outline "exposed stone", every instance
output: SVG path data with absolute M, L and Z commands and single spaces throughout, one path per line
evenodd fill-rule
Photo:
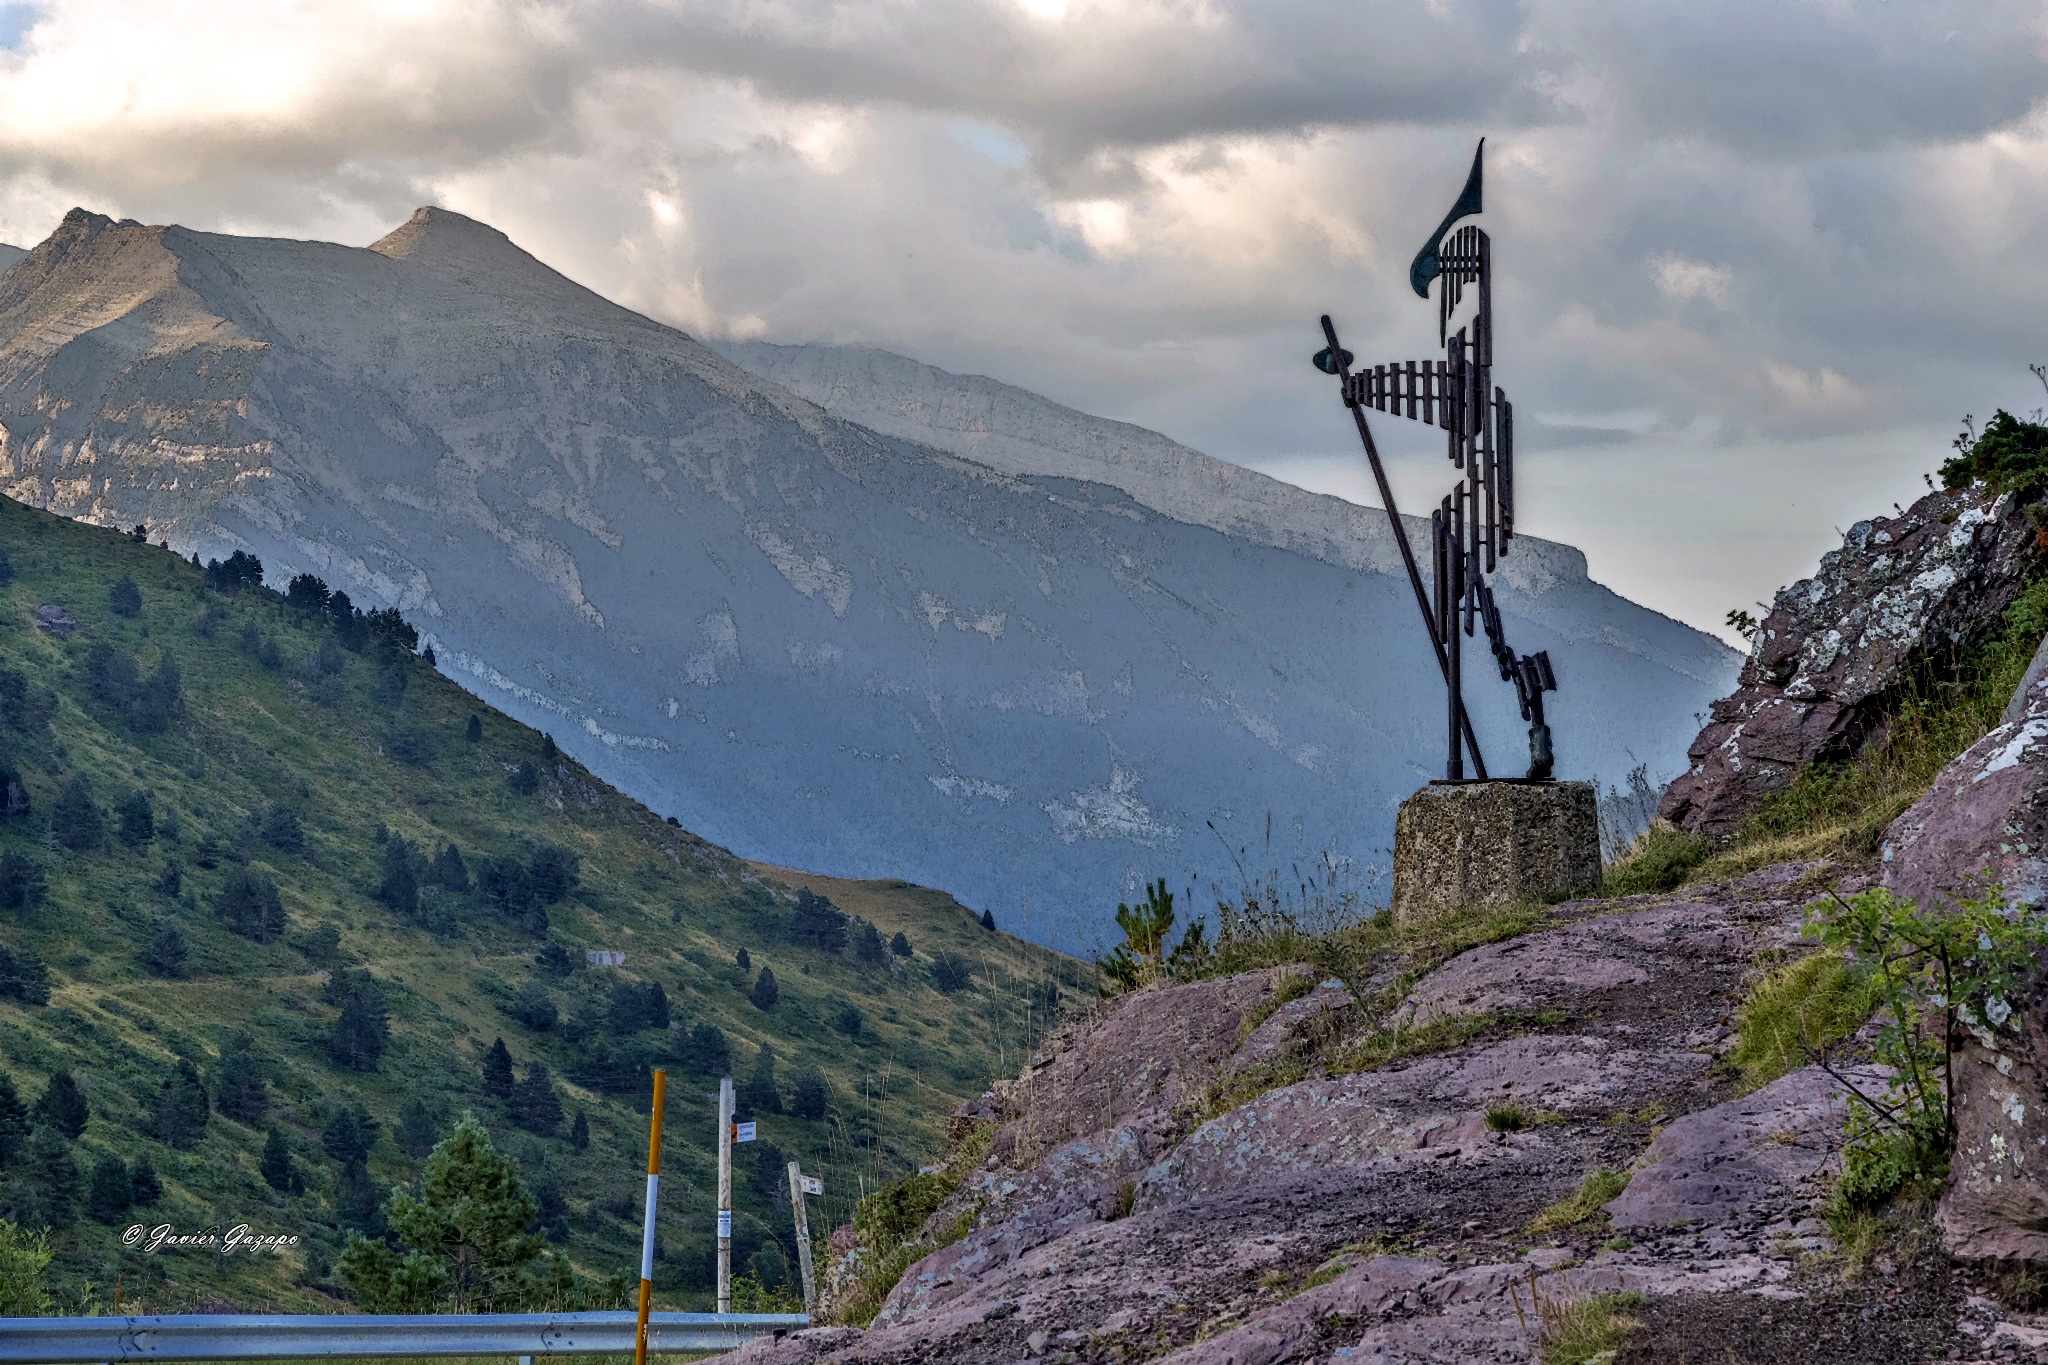
M 2042 667 L 2048 644 L 2043 645 L 1997 726 L 1939 774 L 1931 789 L 1889 827 L 1882 849 L 1884 885 L 1925 907 L 1981 892 L 1996 883 L 2012 901 L 2038 906 L 2048 899 L 2048 671 Z M 2048 1264 L 2048 1086 L 2041 1061 L 2048 1053 L 2043 1021 L 2048 993 L 2039 979 L 1997 1030 L 1978 1025 L 1955 1059 L 1957 1145 L 1938 1215 L 1946 1249 L 1964 1259 Z
M 1597 889 L 1600 879 L 1597 798 L 1591 783 L 1495 781 L 1427 786 L 1402 803 L 1397 816 L 1391 905 L 1397 919 L 1412 920 L 1476 906 L 1505 906 Z
M 1624 1193 L 1605 1206 L 1616 1227 L 1635 1228 L 1718 1223 L 1736 1216 L 1754 1217 L 1760 1209 L 1803 1214 L 1825 1194 L 1826 1181 L 1839 1170 L 1847 1091 L 1818 1067 L 1806 1067 L 1773 1081 L 1750 1095 L 1675 1119 L 1651 1144 Z M 1881 1076 L 1864 1071 L 1856 1074 L 1866 1093 L 1885 1084 Z
M 2048 673 L 2017 690 L 2003 721 L 1939 774 L 1930 789 L 1888 828 L 1882 848 L 1884 885 L 1924 906 L 1967 894 L 1987 883 L 2001 884 L 2009 898 L 2036 906 L 2048 900 Z
M 1919 666 L 1980 640 L 1998 625 L 2034 557 L 2035 530 L 2020 506 L 1980 485 L 1958 493 L 1929 493 L 1898 518 L 1857 522 L 1840 548 L 1822 557 L 1819 574 L 1781 590 L 1756 635 L 1736 692 L 1713 705 L 1711 721 L 1690 747 L 1691 769 L 1670 784 L 1658 813 L 1686 830 L 1724 840 L 1763 797 L 1786 786 L 1802 764 L 1852 755 L 1879 728 L 1898 689 Z
M 1598 1115 L 1666 1093 L 1703 1071 L 1707 1059 L 1687 1052 L 1641 1052 L 1601 1039 L 1567 1034 L 1507 1039 L 1472 1050 L 1423 1058 L 1406 1066 L 1306 1082 L 1278 1089 L 1202 1126 L 1146 1177 L 1136 1194 L 1141 1209 L 1206 1194 L 1279 1172 L 1366 1165 L 1383 1156 L 1425 1148 L 1500 1146 L 1502 1160 L 1540 1137 L 1540 1129 L 1497 1141 L 1485 1126 L 1484 1111 L 1489 1103 L 1508 1099 L 1529 1108 Z
M 2037 998 L 2032 1009 L 2015 1012 L 2014 1029 L 1982 1030 L 1955 1058 L 1957 1141 L 1937 1218 L 1949 1254 L 1967 1260 L 2048 1264 L 2048 1093 L 2039 1059 L 2048 1054 L 2041 1024 L 2041 1001 Z
M 60 637 L 66 636 L 77 627 L 77 621 L 60 606 L 46 604 L 38 607 L 35 614 L 35 624 L 38 629 Z

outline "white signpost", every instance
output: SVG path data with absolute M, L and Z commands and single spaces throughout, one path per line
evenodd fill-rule
M 816 1290 L 811 1243 L 809 1234 L 805 1196 L 810 1194 L 823 1195 L 822 1179 L 802 1175 L 799 1163 L 791 1160 L 787 1168 L 799 1257 L 799 1261 L 806 1313 L 816 1315 Z

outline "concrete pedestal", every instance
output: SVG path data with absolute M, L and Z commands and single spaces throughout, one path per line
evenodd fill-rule
M 1541 783 L 1492 781 L 1425 787 L 1399 808 L 1395 836 L 1392 909 L 1397 921 L 1424 919 L 1449 911 L 1481 906 L 1504 906 L 1597 889 L 1601 873 L 1596 792 L 1591 783 L 1578 782 Z

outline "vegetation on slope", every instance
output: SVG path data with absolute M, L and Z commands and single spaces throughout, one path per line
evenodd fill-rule
M 538 734 L 486 708 L 436 672 L 397 613 L 363 614 L 310 578 L 273 593 L 246 556 L 201 569 L 145 542 L 0 502 L 0 1217 L 52 1228 L 54 1290 L 70 1303 L 86 1282 L 157 1309 L 210 1301 L 307 1310 L 343 1293 L 334 1263 L 351 1230 L 382 1237 L 390 1188 L 416 1186 L 426 1155 L 473 1111 L 536 1197 L 534 1228 L 585 1274 L 605 1276 L 636 1262 L 649 1067 L 671 1069 L 657 1301 L 671 1307 L 707 1307 L 712 1259 L 714 1078 L 731 1073 L 763 1139 L 736 1152 L 736 1263 L 772 1287 L 789 1283 L 795 1258 L 781 1165 L 792 1156 L 826 1178 L 817 1231 L 844 1219 L 854 1199 L 943 1148 L 947 1112 L 1010 1068 L 1035 1019 L 1091 981 L 1077 964 L 1002 935 L 938 893 L 868 882 L 852 916 L 799 880 L 763 874 L 598 783 Z M 187 1232 L 238 1225 L 302 1240 L 284 1255 L 128 1250 L 120 1230 L 135 1222 Z M 625 954 L 622 966 L 586 962 L 599 949 Z

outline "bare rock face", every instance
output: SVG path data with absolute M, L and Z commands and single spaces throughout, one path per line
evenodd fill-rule
M 1818 1067 L 1807 1067 L 1780 1078 L 1752 1094 L 1675 1120 L 1652 1142 L 1627 1190 L 1605 1207 L 1617 1227 L 1638 1228 L 1721 1223 L 1734 1216 L 1753 1216 L 1760 1210 L 1801 1215 L 1826 1193 L 1826 1182 L 1839 1171 L 1847 1091 Z M 1882 1091 L 1882 1077 L 1870 1079 Z
M 968 1215 L 967 1234 L 908 1268 L 865 1334 L 806 1334 L 750 1346 L 736 1358 L 766 1365 L 1093 1362 L 1137 1357 L 1203 1365 L 1308 1365 L 1312 1362 L 1535 1362 L 1531 1281 L 1548 1300 L 1627 1287 L 1655 1294 L 1794 1296 L 1793 1265 L 1823 1246 L 1810 1202 L 1831 1160 L 1826 1124 L 1839 1124 L 1839 1101 L 1804 1078 L 1719 1106 L 1711 1062 L 1748 962 L 1797 930 L 1798 866 L 1679 896 L 1557 906 L 1555 926 L 1462 954 L 1416 984 L 1403 1017 L 1412 1024 L 1453 1012 L 1488 1016 L 1490 1032 L 1462 1047 L 1335 1077 L 1318 1071 L 1213 1114 L 1216 1080 L 1237 1086 L 1345 1008 L 1337 988 L 1324 983 L 1247 1029 L 1248 1016 L 1295 967 L 1144 990 L 1104 1004 L 1060 1034 L 1021 1079 L 984 1096 L 977 1119 L 1004 1123 L 988 1158 L 932 1220 L 947 1226 Z M 1596 1219 L 1532 1248 L 1521 1231 L 1598 1167 L 1634 1175 L 1645 1220 L 1621 1243 Z M 1506 1099 L 1534 1118 L 1520 1131 L 1491 1131 L 1485 1110 Z M 1675 1115 L 1651 1165 L 1641 1150 L 1650 1123 Z
M 2009 899 L 2036 906 L 2048 900 L 2048 676 L 2031 674 L 2018 690 L 2003 722 L 1943 770 L 1927 793 L 1891 825 L 1882 846 L 1885 886 L 1925 906 L 1947 899 L 1975 894 L 1973 888 L 1992 882 L 2002 886 Z
M 2048 674 L 2031 667 L 2000 724 L 1945 769 L 1927 793 L 1892 824 L 1882 847 L 1885 886 L 1926 906 L 2000 885 L 2009 900 L 2033 906 L 2048 899 Z M 2037 978 L 2032 1002 L 2016 1001 L 2004 1028 L 1979 1028 L 1956 1061 L 1957 1146 L 1938 1216 L 1950 1254 L 1970 1260 L 2048 1263 L 2048 1086 L 2041 1059 L 2048 1058 L 2048 1035 L 2041 1026 L 2048 995 Z
M 1997 625 L 2035 554 L 2035 528 L 2015 501 L 1979 486 L 1958 493 L 1929 493 L 1898 518 L 1856 522 L 1841 547 L 1822 558 L 1819 574 L 1781 590 L 1756 636 L 1735 693 L 1713 704 L 1711 720 L 1689 748 L 1691 768 L 1670 785 L 1658 814 L 1689 831 L 1724 840 L 1763 797 L 1788 785 L 1801 765 L 1854 754 L 1881 723 L 1888 698 L 1918 665 L 1980 639 Z
M 1957 1144 L 1937 1216 L 1947 1252 L 1963 1260 L 2048 1264 L 2048 1092 L 2040 1062 L 2048 1039 L 2040 1026 L 2041 999 L 2020 1018 L 2018 1030 L 1984 1031 L 1956 1058 Z
M 1397 919 L 1413 921 L 1474 906 L 1504 906 L 1596 890 L 1601 874 L 1596 793 L 1590 783 L 1490 781 L 1426 786 L 1402 803 L 1397 816 L 1393 865 L 1392 908 Z

